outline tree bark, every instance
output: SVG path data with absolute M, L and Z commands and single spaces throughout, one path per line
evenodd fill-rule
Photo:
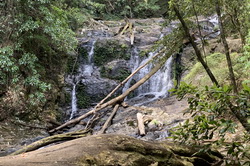
M 78 166 L 83 165 L 87 166 L 100 165 L 117 165 L 128 166 L 132 165 L 137 166 L 169 165 L 178 166 L 196 165 L 209 166 L 214 165 L 222 160 L 222 155 L 214 151 L 210 154 L 203 151 L 198 151 L 203 147 L 194 147 L 168 143 L 169 142 L 148 142 L 136 139 L 125 135 L 106 134 L 104 135 L 98 135 L 81 138 L 69 141 L 56 145 L 30 152 L 14 156 L 0 157 L 0 165 L 3 166 L 65 166 L 71 166 L 73 165 Z
M 218 17 L 220 32 L 221 39 L 224 47 L 227 61 L 229 72 L 229 74 L 232 86 L 233 86 L 234 93 L 238 94 L 237 86 L 233 70 L 232 63 L 230 55 L 229 48 L 228 44 L 226 40 L 226 37 L 223 24 L 221 16 L 221 13 L 220 4 L 218 0 L 216 0 L 216 12 L 218 16 Z
M 136 89 L 145 82 L 153 75 L 164 65 L 166 61 L 172 54 L 172 50 L 170 49 L 169 51 L 170 53 L 160 58 L 159 59 L 154 68 L 140 80 L 131 87 L 124 92 L 124 93 L 117 97 L 103 104 L 98 107 L 93 109 L 87 113 L 75 119 L 73 119 L 54 129 L 49 131 L 51 133 L 52 133 L 68 126 L 72 124 L 78 123 L 79 122 L 83 119 L 94 113 L 95 113 L 109 106 L 115 105 L 116 104 L 124 100 L 124 98 L 128 95 L 133 91 Z
M 137 113 L 138 128 L 139 132 L 140 135 L 143 136 L 146 134 L 145 129 L 144 123 L 143 116 L 141 113 Z
M 65 141 L 74 139 L 87 136 L 89 130 L 84 130 L 86 131 L 69 132 L 69 133 L 60 134 L 44 138 L 33 143 L 24 147 L 24 148 L 18 150 L 11 154 L 12 155 L 17 155 L 19 154 L 28 152 L 33 151 L 40 148 L 50 144 L 62 141 Z M 1 162 L 0 164 L 1 166 Z
M 205 62 L 202 57 L 202 55 L 190 33 L 189 29 L 184 20 L 182 16 L 176 6 L 173 6 L 174 12 L 175 10 L 176 15 L 181 23 L 186 35 L 189 39 L 195 51 L 197 57 L 199 61 L 202 65 L 206 71 L 212 82 L 217 86 L 219 86 L 218 82 L 208 66 Z
M 203 35 L 202 37 L 201 29 L 198 18 L 198 14 L 195 7 L 194 0 L 192 0 L 192 8 L 193 6 L 195 16 L 198 29 L 200 38 L 202 44 L 202 48 L 203 52 L 204 55 L 203 55 L 206 62 L 206 58 L 205 43 Z

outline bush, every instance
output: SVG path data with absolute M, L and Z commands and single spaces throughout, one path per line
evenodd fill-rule
M 218 87 L 206 87 L 199 91 L 197 87 L 182 82 L 180 88 L 175 92 L 180 100 L 188 95 L 187 99 L 189 104 L 189 109 L 186 113 L 191 113 L 192 119 L 185 121 L 185 123 L 180 125 L 172 130 L 172 138 L 181 142 L 185 143 L 194 144 L 198 144 L 210 140 L 204 147 L 203 151 L 207 150 L 207 148 L 216 145 L 218 149 L 222 147 L 227 150 L 227 154 L 226 163 L 232 165 L 249 164 L 249 160 L 250 156 L 249 151 L 249 131 L 246 132 L 240 140 L 229 142 L 229 143 L 225 141 L 225 136 L 229 133 L 235 133 L 238 128 L 237 121 L 238 119 L 245 128 L 245 129 L 249 130 L 250 104 L 250 87 L 246 85 L 243 85 L 243 89 L 237 96 L 232 94 L 232 88 L 228 86 Z M 240 114 L 241 118 L 235 113 Z

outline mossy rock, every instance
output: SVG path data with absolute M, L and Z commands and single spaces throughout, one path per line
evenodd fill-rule
M 132 72 L 128 69 L 126 68 L 117 68 L 119 69 L 113 68 L 114 69 L 110 68 L 102 67 L 101 70 L 101 76 L 107 78 L 120 81 L 120 82 L 127 78 L 131 73 Z
M 78 84 L 76 87 L 76 92 L 77 102 L 77 106 L 80 108 L 86 108 L 90 106 L 91 97 L 87 94 L 86 95 L 86 90 L 84 89 L 86 89 L 85 85 L 81 84 Z
M 67 62 L 67 64 L 66 73 L 70 73 L 75 74 L 77 73 L 77 70 L 79 66 L 79 63 L 76 62 L 77 58 L 77 56 L 69 56 Z
M 107 41 L 97 42 L 94 50 L 94 64 L 98 66 L 101 66 L 113 60 L 118 59 L 122 59 L 129 60 L 130 56 L 129 52 L 128 47 L 127 45 L 123 43 L 119 43 L 119 41 L 115 40 L 109 40 Z

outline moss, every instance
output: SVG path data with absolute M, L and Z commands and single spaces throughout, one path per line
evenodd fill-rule
M 78 66 L 79 68 L 79 63 L 76 63 L 77 57 L 78 56 L 69 56 L 67 61 L 67 65 L 66 72 L 69 73 L 76 74 L 77 72 Z
M 104 66 L 103 66 L 100 71 L 101 72 L 101 76 L 107 78 L 115 80 L 122 81 L 128 77 L 131 73 L 131 71 L 125 68 L 121 68 L 117 69 L 115 74 L 112 73 L 112 68 L 107 67 L 106 69 Z
M 85 85 L 81 84 L 78 84 L 76 87 L 76 94 L 77 100 L 77 104 L 79 108 L 86 108 L 90 106 L 90 100 L 91 100 L 89 96 L 86 94 Z
M 64 102 L 66 102 L 61 104 L 67 105 L 71 103 L 71 95 L 69 93 L 65 92 L 64 94 L 65 100 Z
M 130 58 L 130 54 L 128 54 L 128 46 L 124 44 L 120 44 L 118 41 L 110 40 L 105 43 L 97 43 L 94 52 L 94 61 L 95 65 L 100 66 L 104 65 L 106 63 L 111 61 L 115 59 L 123 59 L 127 60 Z
M 87 49 L 81 46 L 79 46 L 78 49 L 78 54 L 79 56 L 84 58 L 85 60 L 88 56 L 88 53 Z

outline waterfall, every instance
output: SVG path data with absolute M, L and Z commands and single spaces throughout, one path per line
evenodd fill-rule
M 88 56 L 86 62 L 81 64 L 76 75 L 70 76 L 69 75 L 66 79 L 66 82 L 71 83 L 73 87 L 72 86 L 71 97 L 71 110 L 70 119 L 72 119 L 76 113 L 77 111 L 77 106 L 76 87 L 78 83 L 91 76 L 94 70 L 93 58 L 95 45 L 96 41 L 95 40 L 89 45 L 90 47 L 90 51 L 88 52 Z
M 169 93 L 167 91 L 173 87 L 173 83 L 171 79 L 171 72 L 173 57 L 172 59 L 172 55 L 167 61 L 163 67 L 158 71 L 146 82 L 142 85 L 135 91 L 136 93 L 137 99 L 147 96 L 151 98 L 150 101 L 154 100 L 158 98 L 167 97 Z M 154 56 L 157 52 L 151 52 L 148 57 L 141 60 L 138 54 L 138 51 L 134 51 L 131 55 L 130 64 L 131 67 L 132 65 L 132 72 L 138 68 L 140 66 L 144 64 Z M 149 64 L 143 68 L 128 81 L 125 85 L 123 89 L 123 92 L 127 90 L 131 85 L 131 81 L 133 80 L 137 81 L 144 77 L 144 76 L 150 72 L 153 67 L 153 63 Z
M 77 104 L 76 89 L 76 85 L 78 84 L 73 84 L 73 87 L 71 95 L 72 98 L 71 103 L 72 109 L 70 117 L 70 120 L 73 119 L 74 116 L 77 111 Z
M 131 52 L 131 57 L 129 61 L 129 66 L 131 70 L 131 72 L 135 71 L 139 66 L 140 64 L 140 60 L 139 53 L 137 47 L 134 47 L 132 51 Z M 123 93 L 130 87 L 132 79 L 134 79 L 132 78 L 134 77 L 130 78 L 124 86 L 124 88 L 122 90 Z
M 92 75 L 94 68 L 93 58 L 95 45 L 96 41 L 94 40 L 91 44 L 90 46 L 91 48 L 89 52 L 88 53 L 87 61 L 85 65 L 84 63 L 81 67 L 82 76 L 85 77 L 90 77 Z

